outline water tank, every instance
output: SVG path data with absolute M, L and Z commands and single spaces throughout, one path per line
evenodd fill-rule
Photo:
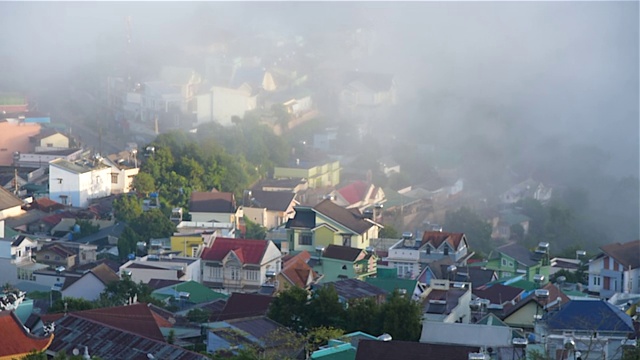
M 76 224 L 73 227 L 73 233 L 80 233 L 81 229 L 80 225 Z

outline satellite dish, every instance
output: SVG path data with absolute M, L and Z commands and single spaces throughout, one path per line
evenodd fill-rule
M 72 354 L 75 356 L 78 356 L 80 352 L 77 348 L 75 348 L 72 350 Z

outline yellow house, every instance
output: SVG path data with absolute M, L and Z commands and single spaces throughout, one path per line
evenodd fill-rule
M 214 236 L 212 232 L 207 232 L 205 233 L 177 234 L 170 237 L 171 247 L 171 252 L 177 252 L 179 256 L 198 257 L 199 253 L 205 246 L 209 246 Z
M 370 246 L 370 239 L 378 237 L 378 230 L 383 226 L 364 216 L 358 209 L 346 209 L 333 203 L 329 198 L 314 207 L 296 207 L 296 216 L 287 222 L 287 232 L 290 251 L 300 251 L 305 250 L 315 254 L 317 248 L 326 248 L 330 245 L 338 245 L 364 249 Z
M 68 149 L 70 145 L 69 137 L 53 129 L 43 129 L 39 134 L 32 137 L 31 141 L 35 143 L 35 151 L 47 151 L 63 149 Z
M 274 167 L 274 178 L 277 179 L 289 178 L 296 179 L 307 179 L 309 188 L 318 188 L 328 186 L 337 185 L 340 181 L 340 175 L 341 169 L 339 161 L 336 161 L 324 163 L 312 163 L 307 161 L 303 161 L 299 159 L 295 159 L 293 163 L 287 167 Z

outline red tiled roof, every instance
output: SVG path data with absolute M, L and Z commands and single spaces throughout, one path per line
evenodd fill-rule
M 464 236 L 464 233 L 454 233 L 435 231 L 428 231 L 423 233 L 422 244 L 430 243 L 434 248 L 437 248 L 445 241 L 451 245 L 454 250 L 457 250 L 461 243 Z
M 18 358 L 32 351 L 42 351 L 47 349 L 50 345 L 53 338 L 53 334 L 48 337 L 37 337 L 27 332 L 18 318 L 13 311 L 2 311 L 0 314 L 0 327 L 2 335 L 0 338 L 0 358 L 10 358 L 14 356 Z
M 601 247 L 602 251 L 606 254 L 614 258 L 618 262 L 625 267 L 625 271 L 628 268 L 634 269 L 640 267 L 640 240 L 636 240 L 625 243 L 615 243 L 606 245 Z
M 134 305 L 105 308 L 74 312 L 73 315 L 119 329 L 134 333 L 152 339 L 165 342 L 165 340 L 159 328 L 163 324 L 158 324 L 156 317 L 147 304 L 139 303 Z
M 205 248 L 202 254 L 202 260 L 220 261 L 231 251 L 235 252 L 244 264 L 260 264 L 268 245 L 268 240 L 261 240 L 239 239 L 218 237 L 214 241 L 211 247 Z
M 349 204 L 353 204 L 359 201 L 364 200 L 367 194 L 370 184 L 363 181 L 355 181 L 339 189 L 338 188 L 338 192 Z
M 63 209 L 65 205 L 63 205 L 45 197 L 41 198 L 38 198 L 34 200 L 34 202 L 37 208 L 41 210 L 46 212 L 50 212 L 59 209 Z
M 307 263 L 302 257 L 295 257 L 286 263 L 281 272 L 281 274 L 287 278 L 293 285 L 303 288 L 306 288 L 309 284 L 308 282 L 309 278 L 316 279 L 318 275 Z

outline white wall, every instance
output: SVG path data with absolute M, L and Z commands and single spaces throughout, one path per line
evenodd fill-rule
M 257 101 L 256 96 L 251 96 L 250 92 L 221 87 L 212 87 L 213 99 L 213 119 L 223 125 L 231 125 L 231 119 L 234 115 L 243 118 L 246 112 L 255 109 L 257 105 Z
M 101 292 L 104 290 L 105 286 L 96 276 L 91 273 L 89 273 L 62 291 L 62 296 L 65 297 L 81 298 L 89 301 L 93 301 L 98 299 Z

